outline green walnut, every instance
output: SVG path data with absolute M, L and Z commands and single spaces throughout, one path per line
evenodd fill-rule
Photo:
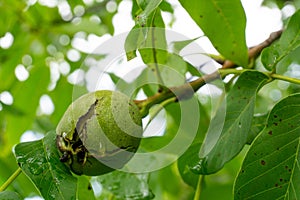
M 61 153 L 61 161 L 65 163 L 74 173 L 79 175 L 83 174 L 91 176 L 104 174 L 123 167 L 132 157 L 137 150 L 139 146 L 142 135 L 142 118 L 138 108 L 132 100 L 123 93 L 105 90 L 101 90 L 83 95 L 72 103 L 65 112 L 57 127 L 56 131 L 57 135 L 56 139 L 58 148 Z

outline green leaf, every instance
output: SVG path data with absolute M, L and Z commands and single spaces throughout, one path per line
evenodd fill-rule
M 199 177 L 199 175 L 192 172 L 191 169 L 193 166 L 197 165 L 197 164 L 199 160 L 198 153 L 201 146 L 201 143 L 196 143 L 192 145 L 188 148 L 188 149 L 178 160 L 178 169 L 182 178 L 185 182 L 186 183 L 196 189 Z
M 300 18 L 300 10 L 299 10 L 292 16 L 288 24 L 286 29 L 282 34 L 278 42 L 273 44 L 269 47 L 263 50 L 262 53 L 261 60 L 264 66 L 267 70 L 271 70 L 276 67 L 277 64 L 283 59 L 294 51 L 300 47 L 300 26 L 299 22 Z
M 133 174 L 120 171 L 115 171 L 111 173 L 98 176 L 96 180 L 102 185 L 103 189 L 109 191 L 114 195 L 115 199 L 121 200 L 126 199 L 135 199 L 146 200 L 153 199 L 153 195 L 150 190 L 148 184 L 148 174 Z
M 153 15 L 154 16 L 150 19 L 152 20 L 148 23 L 150 27 L 146 29 L 145 38 L 143 45 L 138 48 L 139 52 L 141 55 L 143 62 L 149 66 L 151 68 L 155 70 L 155 65 L 158 64 L 165 64 L 167 61 L 167 44 L 165 31 L 164 27 L 165 27 L 160 10 L 158 8 Z
M 214 173 L 221 169 L 224 165 L 226 163 L 236 156 L 242 149 L 246 143 L 251 126 L 255 103 L 256 95 L 257 91 L 268 78 L 267 76 L 262 73 L 255 71 L 247 71 L 240 75 L 240 76 L 236 83 L 230 91 L 226 98 L 226 109 L 224 112 L 224 104 L 222 104 L 223 108 L 219 108 L 215 116 L 212 120 L 207 134 L 199 154 L 200 160 L 197 165 L 194 166 L 193 171 L 200 174 L 209 174 Z
M 150 63 L 149 57 L 152 60 L 154 52 L 152 54 L 152 49 L 159 49 L 166 50 L 166 42 L 164 29 L 156 29 L 155 27 L 165 28 L 164 22 L 162 18 L 160 10 L 158 7 L 161 0 L 157 1 L 158 0 L 152 0 L 154 1 L 149 1 L 146 7 L 143 12 L 136 17 L 137 23 L 132 29 L 129 33 L 126 39 L 125 44 L 125 48 L 127 59 L 128 61 L 136 57 L 136 49 L 144 49 L 140 52 L 144 61 L 146 64 Z M 138 2 L 140 7 L 144 7 L 141 2 Z M 157 56 L 163 58 L 164 58 L 162 53 L 162 56 Z
M 236 180 L 234 192 L 235 194 L 235 199 L 299 199 L 300 197 L 300 142 L 300 133 L 299 129 L 300 117 L 300 94 L 294 94 L 296 95 L 291 95 L 277 103 L 269 114 L 267 124 L 264 129 L 253 143 L 245 158 L 239 174 Z
M 59 154 L 57 150 L 55 137 L 56 135 L 55 131 L 51 131 L 41 140 L 31 142 L 21 143 L 15 146 L 15 155 L 18 163 L 22 170 L 33 182 L 46 200 L 51 199 L 76 199 L 76 186 L 77 179 L 73 177 L 66 165 L 60 162 L 60 158 Z
M 205 107 L 200 104 L 200 101 L 199 104 L 200 119 L 198 123 L 199 124 L 196 137 L 195 137 L 193 142 L 191 146 L 186 150 L 182 156 L 178 159 L 177 164 L 179 172 L 184 182 L 196 189 L 199 177 L 199 175 L 192 172 L 191 168 L 197 164 L 199 160 L 199 158 L 198 154 L 202 144 L 205 134 L 207 131 L 209 124 L 210 119 L 206 111 Z
M 212 174 L 208 176 L 204 176 L 203 179 L 204 180 L 202 184 L 201 191 L 201 200 L 211 200 L 209 199 L 216 200 L 232 200 L 234 196 L 233 193 L 234 182 L 235 178 L 236 178 L 245 155 L 247 150 L 245 147 L 242 152 L 237 156 L 226 164 L 223 169 L 214 174 Z
M 159 6 L 159 8 L 163 11 L 168 12 L 173 14 L 174 13 L 174 9 L 170 3 L 166 1 L 162 1 Z
M 152 12 L 157 9 L 162 1 L 163 0 L 149 0 L 151 1 L 147 1 L 145 8 L 142 8 L 143 10 L 136 18 L 137 23 L 142 27 L 145 26 L 145 23 L 149 17 L 151 17 Z M 145 6 L 140 4 L 143 2 L 143 3 L 146 1 L 137 1 L 140 7 L 144 7 Z
M 91 200 L 95 199 L 95 197 L 93 189 L 90 182 L 90 178 L 86 176 L 78 176 L 77 179 L 78 179 L 77 186 L 77 198 L 78 200 L 82 199 L 86 199 Z
M 126 53 L 127 60 L 129 61 L 136 57 L 137 56 L 136 53 L 137 48 L 141 45 L 144 39 L 143 32 L 139 25 L 135 25 L 131 30 L 127 36 L 125 42 L 124 46 Z
M 21 200 L 21 198 L 16 192 L 8 191 L 2 191 L 4 192 L 0 192 L 0 199 L 3 200 Z
M 288 1 L 290 0 L 264 0 L 262 3 L 262 5 L 267 6 L 271 7 L 269 8 L 274 8 L 274 6 L 276 6 L 281 9 L 289 2 L 290 3 L 292 3 Z
M 248 135 L 247 142 L 247 144 L 251 144 L 252 142 L 258 134 L 262 131 L 266 124 L 267 115 L 261 115 L 257 116 L 254 116 L 252 120 L 252 123 L 250 131 Z
M 181 5 L 182 5 L 197 24 L 198 24 L 205 34 L 210 40 L 214 46 L 223 56 L 237 64 L 244 66 L 247 66 L 248 62 L 248 51 L 245 38 L 246 17 L 240 0 L 222 1 L 224 0 L 180 0 Z
M 182 49 L 191 43 L 200 38 L 201 37 L 197 37 L 192 39 L 187 40 L 172 42 L 173 46 L 173 51 L 175 54 L 179 54 Z

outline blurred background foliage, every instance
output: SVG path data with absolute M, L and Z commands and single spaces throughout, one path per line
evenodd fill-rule
M 90 52 L 77 48 L 74 41 L 79 39 L 88 40 L 93 38 L 98 39 L 105 34 L 114 35 L 114 27 L 119 25 L 113 23 L 113 18 L 118 11 L 121 0 L 74 0 L 70 1 L 60 0 L 40 0 L 14 1 L 0 0 L 0 97 L 0 145 L 1 149 L 0 160 L 0 184 L 4 182 L 18 167 L 12 152 L 13 146 L 21 141 L 24 134 L 36 138 L 42 137 L 47 131 L 55 129 L 57 123 L 72 100 L 73 85 L 79 85 L 85 90 L 86 79 L 76 82 L 73 77 L 79 73 L 78 69 L 83 66 L 89 67 L 89 63 L 83 61 L 88 56 L 93 57 Z M 149 187 L 158 199 L 191 199 L 195 190 L 181 179 L 176 164 L 150 174 Z M 232 198 L 233 181 L 239 168 L 244 152 L 239 156 L 231 161 L 225 168 L 216 174 L 203 179 L 204 190 L 202 195 L 203 199 L 228 199 Z M 274 81 L 274 86 L 269 85 L 265 92 L 261 92 L 261 98 L 265 99 L 268 104 L 272 104 L 277 101 L 288 92 L 287 88 L 291 89 L 288 84 Z M 21 194 L 22 198 L 39 195 L 34 186 L 22 173 L 9 189 Z M 288 4 L 297 8 L 300 8 L 300 1 L 274 0 L 264 0 L 263 5 L 281 8 Z M 163 12 L 173 13 L 172 5 L 165 0 L 160 7 Z M 139 11 L 135 0 L 129 8 L 133 19 Z M 256 113 L 265 113 L 265 107 L 258 105 Z M 104 196 L 98 198 L 105 199 L 111 193 L 103 191 Z M 95 60 L 101 59 L 98 54 L 93 56 Z M 110 78 L 114 81 L 117 77 L 112 74 Z M 172 129 L 172 119 L 167 126 Z M 143 1 L 138 1 L 141 6 Z M 293 87 L 293 91 L 299 89 Z M 209 110 L 209 106 L 205 109 Z

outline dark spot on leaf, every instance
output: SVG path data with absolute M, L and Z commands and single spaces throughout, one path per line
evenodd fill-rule
M 279 179 L 281 183 L 283 180 L 281 177 L 280 179 Z
M 266 161 L 262 160 L 261 159 L 261 163 L 260 161 L 261 165 L 265 165 L 266 163 Z
M 242 168 L 241 173 L 244 173 L 246 171 L 243 169 Z
M 220 13 L 221 13 L 221 10 L 218 9 L 217 12 Z
M 233 51 L 230 53 L 233 55 L 236 53 Z
M 87 189 L 90 190 L 92 190 L 92 188 L 91 184 L 89 184 Z
M 292 169 L 289 169 L 288 172 L 292 172 Z
M 279 124 L 276 122 L 272 123 L 276 126 Z
M 203 18 L 203 15 L 198 16 L 201 18 Z
M 288 169 L 290 167 L 286 166 L 285 165 L 285 169 Z
M 277 118 L 279 116 L 275 115 L 274 114 L 274 118 Z
M 237 86 L 238 90 L 240 90 L 240 86 Z
M 282 119 L 279 119 L 279 122 L 282 122 Z
M 272 135 L 273 134 L 271 129 L 268 133 L 270 135 Z
M 277 146 L 276 150 L 280 150 L 279 146 L 278 148 Z
M 277 184 L 276 182 L 275 187 L 278 187 L 278 183 Z

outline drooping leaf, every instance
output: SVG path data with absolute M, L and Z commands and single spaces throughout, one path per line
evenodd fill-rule
M 212 120 L 207 134 L 199 154 L 200 160 L 193 168 L 193 172 L 201 174 L 209 174 L 214 173 L 221 169 L 224 165 L 226 163 L 236 156 L 242 149 L 246 143 L 251 126 L 254 109 L 256 94 L 258 90 L 267 79 L 268 77 L 262 73 L 255 71 L 247 71 L 240 75 L 240 76 L 236 83 L 226 97 L 226 107 L 223 103 Z M 227 110 L 224 110 L 225 106 Z
M 124 48 L 125 48 L 127 60 L 129 61 L 136 57 L 137 56 L 136 53 L 137 48 L 141 45 L 145 38 L 144 37 L 143 33 L 142 28 L 139 27 L 139 25 L 135 25 L 131 30 L 127 36 L 125 42 Z
M 205 34 L 210 40 L 216 49 L 227 59 L 232 61 L 237 64 L 244 66 L 247 66 L 248 62 L 248 52 L 246 44 L 245 36 L 246 18 L 241 2 L 238 0 L 225 1 L 219 0 L 180 0 L 181 5 L 182 5 L 196 23 L 198 24 Z
M 3 200 L 21 200 L 21 198 L 16 192 L 10 191 L 2 191 L 4 192 L 0 192 L 0 199 Z
M 112 193 L 116 200 L 131 199 L 149 200 L 154 198 L 152 197 L 154 197 L 149 188 L 148 183 L 148 174 L 133 174 L 120 171 L 114 171 L 114 172 L 107 174 L 99 176 L 95 179 L 102 185 L 103 190 L 110 191 L 108 192 Z
M 146 29 L 147 33 L 145 33 L 145 39 L 142 46 L 141 45 L 138 49 L 144 63 L 148 65 L 151 68 L 155 70 L 155 64 L 165 64 L 167 61 L 167 46 L 166 35 L 164 27 L 165 27 L 160 10 L 161 9 L 157 9 L 153 14 L 152 18 L 149 19 L 148 26 L 151 26 L 150 27 Z
M 299 199 L 300 197 L 300 142 L 300 131 L 299 127 L 300 121 L 300 94 L 296 94 L 287 97 L 275 105 L 268 117 L 267 124 L 264 129 L 253 143 L 249 151 L 246 156 L 235 184 L 234 194 L 236 199 Z
M 162 1 L 163 0 L 152 0 L 148 1 L 137 1 L 140 7 L 146 7 L 141 9 L 143 9 L 143 10 L 136 18 L 137 23 L 142 27 L 145 26 L 145 23 L 147 20 L 151 15 L 153 11 L 157 9 Z M 141 6 L 141 2 L 146 3 L 146 6 L 142 5 Z
M 127 59 L 128 61 L 136 57 L 136 50 L 144 49 L 139 52 L 143 54 L 142 57 L 145 63 L 147 64 L 150 57 L 152 60 L 154 52 L 150 52 L 154 49 L 159 49 L 166 50 L 165 46 L 166 42 L 164 29 L 160 29 L 165 27 L 164 22 L 162 18 L 160 10 L 158 7 L 162 0 L 156 0 L 154 1 L 150 1 L 146 2 L 144 1 L 138 2 L 139 5 L 143 10 L 136 18 L 137 23 L 131 30 L 128 35 L 125 42 L 125 48 Z M 162 54 L 161 58 L 164 58 Z M 155 28 L 156 26 L 158 29 Z
M 174 13 L 174 9 L 170 3 L 166 1 L 162 1 L 159 5 L 159 8 L 163 11 L 168 12 L 173 14 Z
M 300 10 L 299 10 L 292 16 L 288 24 L 286 29 L 282 34 L 278 42 L 273 44 L 269 47 L 263 50 L 262 53 L 261 60 L 264 66 L 267 70 L 272 70 L 280 61 L 300 47 L 300 26 L 299 22 L 300 18 Z
M 192 39 L 186 40 L 173 42 L 173 50 L 175 54 L 179 54 L 180 51 L 185 47 L 196 40 L 200 38 L 201 37 L 197 37 Z
M 22 170 L 33 182 L 46 200 L 51 199 L 76 199 L 76 190 L 77 186 L 76 183 L 77 179 L 73 177 L 66 165 L 60 162 L 58 150 L 57 150 L 55 137 L 56 135 L 55 131 L 51 131 L 42 139 L 37 141 L 22 143 L 16 145 L 15 150 L 15 155 L 18 163 Z

